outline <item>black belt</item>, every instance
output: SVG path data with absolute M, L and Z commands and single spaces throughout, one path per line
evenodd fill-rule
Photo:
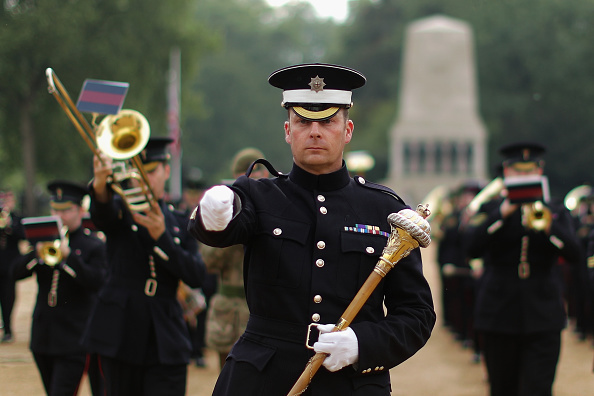
M 308 330 L 308 325 L 282 321 L 257 316 L 252 314 L 250 315 L 246 330 L 246 333 L 251 333 L 257 335 L 281 340 L 301 344 L 305 344 Z
M 177 294 L 177 288 L 172 288 L 164 282 L 158 282 L 158 279 L 150 278 L 144 279 L 122 278 L 115 278 L 107 285 L 108 287 L 121 288 L 142 293 L 150 297 L 169 298 L 176 298 Z

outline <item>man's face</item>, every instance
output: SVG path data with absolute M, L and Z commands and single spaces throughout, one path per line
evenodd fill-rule
M 63 209 L 57 209 L 51 208 L 51 213 L 52 215 L 60 217 L 63 225 L 67 227 L 70 230 L 74 230 L 78 229 L 81 225 L 83 216 L 85 212 L 83 207 L 73 204 L 67 208 Z
M 160 199 L 165 196 L 165 185 L 170 175 L 170 167 L 167 163 L 159 162 L 157 166 L 152 170 L 150 172 L 146 172 L 148 181 L 153 192 L 155 196 L 155 198 Z
M 516 176 L 543 175 L 543 168 L 534 162 L 530 162 L 526 163 L 522 162 L 518 162 L 510 164 L 504 166 L 504 177 Z
M 289 120 L 285 122 L 285 140 L 291 146 L 294 162 L 303 169 L 314 174 L 323 174 L 332 172 L 341 168 L 344 148 L 351 140 L 354 127 L 352 120 L 345 120 L 346 113 L 343 109 L 330 119 L 322 121 L 311 121 L 302 119 L 291 110 L 289 114 Z

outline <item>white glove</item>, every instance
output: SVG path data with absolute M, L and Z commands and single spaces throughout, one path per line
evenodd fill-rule
M 219 231 L 224 230 L 232 219 L 233 211 L 233 205 L 234 193 L 228 186 L 218 185 L 220 186 L 215 186 L 206 191 L 200 202 L 200 210 L 202 222 L 207 230 L 212 231 Z
M 330 355 L 324 360 L 323 364 L 329 371 L 334 372 L 354 363 L 357 362 L 359 354 L 357 337 L 354 331 L 349 327 L 342 331 L 331 332 L 335 325 L 331 324 L 316 326 L 321 333 L 318 340 L 313 346 L 315 352 L 326 353 Z

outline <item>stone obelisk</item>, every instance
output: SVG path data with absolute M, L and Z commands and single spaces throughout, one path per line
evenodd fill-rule
M 486 131 L 478 112 L 477 88 L 472 31 L 468 23 L 445 16 L 437 15 L 413 22 L 407 28 L 404 48 L 399 105 L 399 113 L 390 133 L 390 165 L 388 178 L 384 183 L 394 189 L 411 205 L 418 203 L 434 188 L 440 186 L 454 188 L 466 180 L 486 180 Z

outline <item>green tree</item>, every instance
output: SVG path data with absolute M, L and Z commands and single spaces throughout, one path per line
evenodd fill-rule
M 196 2 L 189 0 L 71 0 L 67 2 L 59 0 L 5 0 L 0 13 L 0 57 L 4 60 L 0 63 L 1 145 L 0 165 L 3 170 L 0 183 L 22 182 L 16 187 L 24 190 L 26 195 L 25 214 L 35 214 L 35 186 L 57 177 L 86 182 L 91 174 L 91 153 L 77 133 L 55 101 L 47 92 L 47 84 L 44 72 L 47 67 L 53 68 L 74 100 L 85 78 L 92 78 L 130 82 L 130 87 L 124 106 L 142 112 L 150 121 L 154 135 L 166 134 L 165 94 L 169 55 L 172 47 L 179 47 L 184 55 L 182 71 L 187 75 L 194 72 L 198 59 L 213 46 L 209 35 L 193 18 Z
M 284 141 L 283 123 L 288 114 L 280 107 L 281 92 L 267 83 L 268 75 L 276 69 L 290 64 L 325 60 L 327 49 L 334 38 L 336 30 L 333 22 L 322 23 L 314 17 L 313 7 L 306 3 L 291 4 L 285 7 L 273 9 L 260 0 L 202 0 L 196 18 L 218 36 L 221 45 L 219 51 L 202 60 L 199 75 L 190 83 L 202 96 L 203 106 L 191 113 L 184 127 L 184 167 L 201 167 L 209 183 L 219 183 L 220 179 L 231 177 L 229 166 L 234 154 L 243 147 L 252 146 L 260 148 L 279 171 L 287 172 L 291 165 L 291 156 L 289 147 Z
M 594 60 L 594 49 L 591 44 L 594 10 L 594 0 L 574 0 L 563 2 L 555 0 L 504 0 L 496 2 L 459 0 L 442 1 L 432 0 L 380 0 L 351 2 L 352 10 L 351 17 L 341 29 L 341 39 L 334 59 L 338 62 L 350 65 L 361 70 L 370 78 L 366 87 L 357 93 L 358 127 L 369 138 L 363 143 L 380 161 L 374 177 L 381 178 L 386 169 L 382 165 L 387 163 L 387 133 L 397 113 L 403 34 L 408 24 L 417 19 L 437 14 L 443 14 L 469 22 L 474 30 L 481 113 L 486 123 L 489 134 L 491 161 L 493 165 L 501 160 L 495 150 L 503 143 L 517 139 L 531 139 L 544 141 L 549 148 L 547 172 L 558 195 L 568 191 L 573 186 L 591 178 L 587 171 L 591 163 L 590 156 L 594 143 L 590 136 L 594 122 L 594 117 L 589 109 L 594 93 L 589 83 Z M 390 106 L 394 116 L 388 115 Z

